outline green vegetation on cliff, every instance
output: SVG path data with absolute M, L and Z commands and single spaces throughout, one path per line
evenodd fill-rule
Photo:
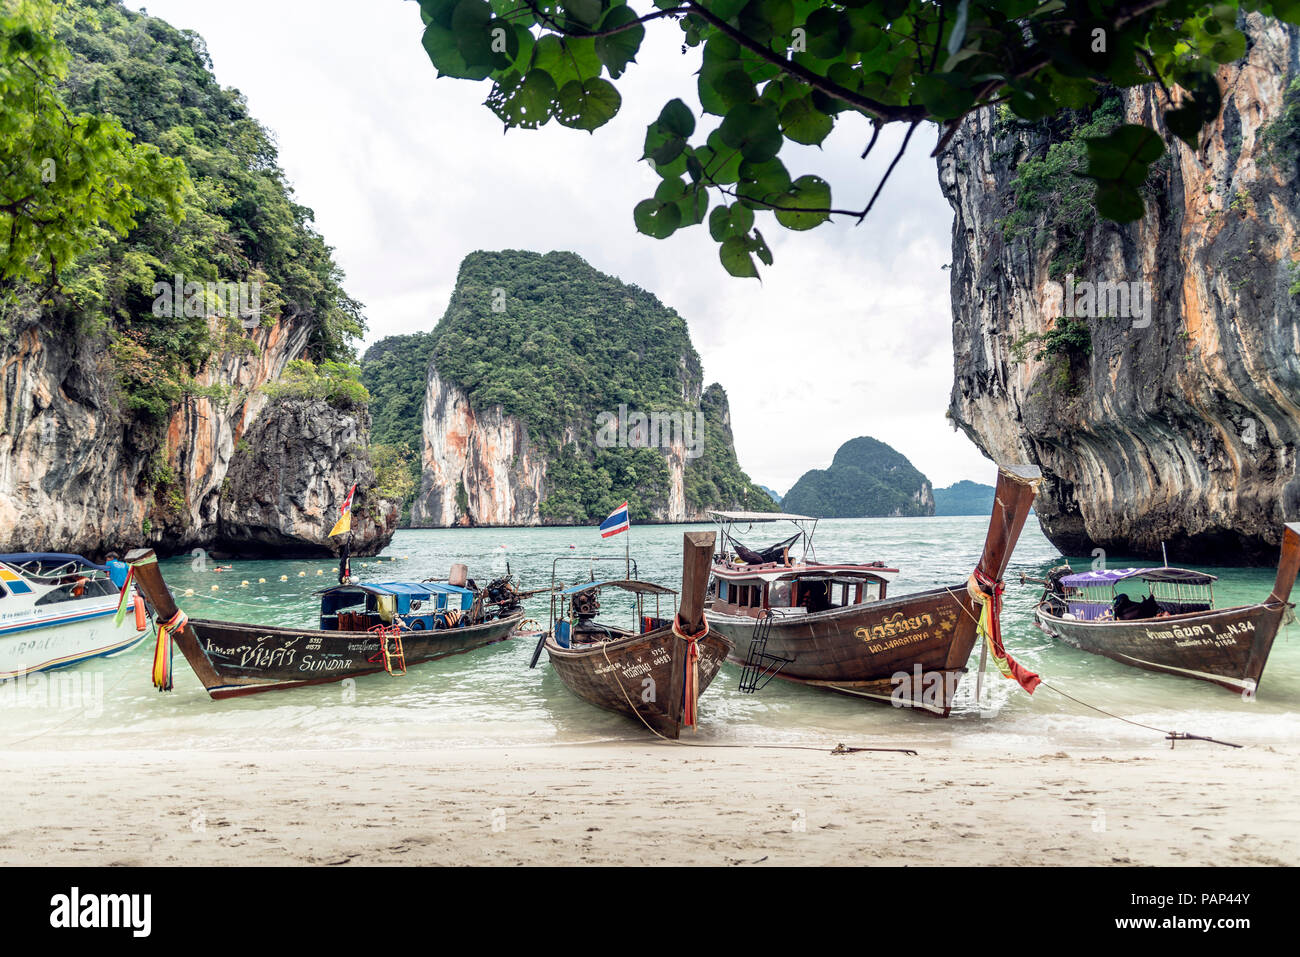
M 704 433 L 701 456 L 688 460 L 684 475 L 685 495 L 689 507 L 773 508 L 771 500 L 747 479 L 735 457 L 725 392 L 716 384 L 704 389 L 700 363 L 683 319 L 648 292 L 598 271 L 572 252 L 505 251 L 472 253 L 463 261 L 447 311 L 431 333 L 386 338 L 365 352 L 361 375 L 371 394 L 375 441 L 393 444 L 420 441 L 428 358 L 442 379 L 465 390 L 476 409 L 497 405 L 526 424 L 532 443 L 549 458 L 547 495 L 538 508 L 544 521 L 579 523 L 601 518 L 627 498 L 635 520 L 644 520 L 669 500 L 670 471 L 660 448 L 605 447 L 596 442 L 601 413 L 673 413 L 685 416 L 703 413 Z
M 1027 240 L 1034 252 L 1051 248 L 1049 277 L 1060 282 L 1067 274 L 1080 272 L 1086 260 L 1088 238 L 1098 221 L 1096 182 L 1083 176 L 1088 164 L 1087 137 L 1107 136 L 1123 122 L 1122 101 L 1114 94 L 1104 97 L 1094 110 L 1067 110 L 1059 116 L 1032 124 L 1017 124 L 1005 114 L 1000 117 L 999 132 L 1022 127 L 1042 134 L 1041 152 L 1020 159 L 1013 182 L 1010 213 L 1000 223 L 1005 241 Z
M 346 295 L 330 249 L 312 227 L 313 211 L 296 203 L 280 167 L 271 135 L 249 115 L 242 95 L 217 83 L 201 36 L 125 8 L 116 0 L 69 0 L 51 17 L 46 0 L 23 0 L 13 8 L 30 12 L 40 41 L 57 43 L 63 63 L 57 95 L 82 126 L 116 130 L 144 159 L 174 176 L 173 190 L 139 188 L 133 193 L 130 219 L 123 230 L 93 228 L 46 284 L 20 274 L 0 286 L 0 330 L 39 312 L 45 324 L 104 339 L 120 383 L 124 410 L 135 420 L 156 430 L 184 396 L 198 392 L 194 377 L 214 353 L 255 349 L 244 325 L 273 323 L 287 317 L 310 323 L 306 359 L 351 361 L 350 340 L 363 332 L 360 305 Z M 255 315 L 233 315 L 216 301 L 207 283 L 249 284 L 258 291 Z M 0 157 L 9 166 L 31 167 L 30 145 L 0 135 Z M 87 174 L 55 156 L 52 182 L 61 184 Z M 6 17 L 5 49 L 35 40 L 15 38 L 16 26 Z M 12 133 L 12 112 L 23 105 L 5 102 L 6 118 L 1 134 Z M 168 284 L 165 296 L 154 287 Z M 183 287 L 171 292 L 179 276 Z
M 836 453 L 829 469 L 807 471 L 782 499 L 782 510 L 822 518 L 838 518 L 892 516 L 920 516 L 934 514 L 934 503 L 929 481 L 907 458 L 886 444 L 869 437 L 859 437 L 846 442 Z

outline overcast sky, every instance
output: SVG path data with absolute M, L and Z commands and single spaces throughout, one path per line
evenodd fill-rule
M 717 262 L 717 247 L 702 225 L 657 242 L 635 232 L 631 210 L 660 180 L 639 158 L 646 128 L 667 100 L 679 95 L 698 112 L 694 81 L 699 50 L 681 53 L 681 31 L 672 23 L 651 24 L 639 60 L 618 83 L 624 104 L 616 119 L 592 135 L 550 124 L 538 131 L 509 131 L 482 105 L 490 85 L 437 77 L 422 48 L 418 5 L 407 0 L 154 0 L 128 3 L 205 37 L 219 82 L 244 92 L 253 115 L 273 132 L 287 176 L 347 274 L 346 289 L 366 306 L 368 344 L 388 335 L 431 329 L 446 307 L 462 257 L 476 249 L 572 250 L 603 271 L 651 291 L 686 318 L 708 382 L 721 382 L 729 395 L 739 461 L 753 479 L 784 493 L 807 468 L 825 468 L 843 441 L 867 434 L 898 448 L 939 487 L 967 478 L 991 484 L 996 470 L 944 417 L 953 378 L 948 284 L 952 214 L 936 183 L 933 127 L 921 127 L 870 217 L 861 227 L 845 221 L 794 234 L 762 215 L 758 223 L 777 258 L 761 281 L 731 279 Z M 867 163 L 858 158 L 866 141 L 866 122 L 841 122 L 822 149 L 785 147 L 781 156 L 793 176 L 814 172 L 831 181 L 839 208 L 863 208 L 902 132 L 887 130 Z

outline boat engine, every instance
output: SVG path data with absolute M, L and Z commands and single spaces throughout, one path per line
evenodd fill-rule
M 594 620 L 600 609 L 600 605 L 596 590 L 593 589 L 576 593 L 573 597 L 571 605 L 573 614 L 577 619 L 572 629 L 574 636 L 597 634 L 604 636 L 608 633 L 605 626 L 597 624 Z

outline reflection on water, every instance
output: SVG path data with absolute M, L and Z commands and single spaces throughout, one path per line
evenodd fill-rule
M 647 732 L 625 718 L 598 710 L 571 696 L 542 659 L 534 671 L 527 667 L 536 641 L 520 639 L 415 667 L 398 679 L 381 673 L 350 681 L 212 702 L 178 652 L 175 692 L 161 695 L 149 683 L 152 640 L 114 659 L 97 661 L 59 673 L 58 699 L 42 704 L 57 687 L 0 688 L 0 747 L 265 749 L 454 746 L 643 739 Z M 863 745 L 936 744 L 997 749 L 1028 749 L 1106 745 L 1168 747 L 1159 736 L 1087 710 L 1043 687 L 1032 698 L 993 670 L 984 677 L 985 709 L 976 706 L 973 675 L 963 682 L 953 717 L 943 720 L 778 681 L 752 696 L 737 692 L 738 669 L 728 664 L 702 700 L 700 741 L 846 743 Z M 1038 587 L 1018 584 L 1021 572 L 1039 576 L 1060 559 L 1031 518 L 1006 575 L 1005 642 L 1016 659 L 1079 698 L 1143 723 L 1254 744 L 1295 739 L 1300 729 L 1300 627 L 1289 625 L 1278 636 L 1256 700 L 1250 702 L 1212 685 L 1133 669 L 1056 643 L 1032 625 Z M 480 584 L 509 566 L 527 589 L 547 585 L 556 557 L 624 555 L 622 536 L 601 542 L 595 528 L 401 530 L 380 560 L 354 560 L 353 572 L 369 582 L 446 576 L 452 562 L 464 561 Z M 819 559 L 882 560 L 901 568 L 890 594 L 963 582 L 980 553 L 987 519 L 976 517 L 822 521 L 816 530 Z M 163 561 L 164 576 L 189 615 L 290 626 L 313 623 L 319 603 L 314 591 L 333 583 L 334 565 L 325 561 L 236 561 L 229 571 L 194 568 L 189 557 Z M 630 534 L 641 578 L 678 588 L 683 531 L 695 526 L 637 526 Z M 1220 577 L 1215 594 L 1220 606 L 1261 601 L 1272 587 L 1273 569 L 1205 568 Z M 563 562 L 568 582 L 621 573 L 621 565 L 589 566 Z M 758 546 L 783 537 L 779 526 L 756 526 L 741 539 Z M 549 601 L 543 596 L 528 601 L 528 613 L 545 623 Z M 632 608 L 607 599 L 601 616 L 630 617 Z M 1112 568 L 1142 562 L 1110 555 Z

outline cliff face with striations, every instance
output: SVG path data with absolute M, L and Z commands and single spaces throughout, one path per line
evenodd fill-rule
M 683 319 L 647 292 L 599 272 L 572 253 L 474 252 L 464 261 L 446 314 L 433 331 L 421 422 L 422 476 L 410 517 L 413 526 L 579 524 L 602 519 L 626 498 L 634 521 L 670 522 L 705 519 L 710 508 L 773 509 L 771 499 L 748 480 L 736 462 L 727 396 L 719 385 L 704 386 L 703 373 Z M 386 341 L 384 350 L 372 350 L 362 374 L 377 383 L 392 364 L 386 358 L 402 345 Z M 393 388 L 393 406 L 376 409 L 386 420 L 402 417 L 396 403 L 403 391 Z
M 338 553 L 342 537 L 327 537 L 350 488 L 357 486 L 352 507 L 351 554 L 375 555 L 387 545 L 396 529 L 400 503 L 374 495 L 375 474 L 361 443 L 370 431 L 369 414 L 363 409 L 339 410 L 324 400 L 276 399 L 259 417 L 231 463 L 219 502 L 217 548 L 243 555 L 275 554 L 282 557 L 313 557 Z
M 286 362 L 301 352 L 310 329 L 306 322 L 285 321 L 253 331 L 257 354 L 218 355 L 195 379 L 202 386 L 222 386 L 234 398 L 227 403 L 201 396 L 190 397 L 169 415 L 161 448 L 139 435 L 130 417 L 122 412 L 117 378 L 101 339 L 61 333 L 33 316 L 0 349 L 0 404 L 5 418 L 0 433 L 0 525 L 4 547 L 16 550 L 55 549 L 94 553 L 145 543 L 169 550 L 209 543 L 204 528 L 215 524 L 220 488 L 236 444 L 266 401 L 258 389 L 279 374 Z
M 276 427 L 281 415 L 262 423 L 267 399 L 261 388 L 277 379 L 288 362 L 301 354 L 311 329 L 308 321 L 288 319 L 250 332 L 256 350 L 217 354 L 195 378 L 196 385 L 228 398 L 188 397 L 169 415 L 161 443 L 122 412 L 118 381 L 100 340 L 60 333 L 32 317 L 0 349 L 0 550 L 56 550 L 99 554 L 146 544 L 165 553 L 201 546 L 241 554 L 327 553 L 320 541 L 333 522 L 354 471 L 363 484 L 374 479 L 362 451 L 359 465 L 351 461 L 368 438 L 369 418 L 349 422 L 321 402 L 311 418 L 286 431 Z M 262 463 L 250 473 L 263 483 L 272 481 L 266 456 L 275 456 L 274 470 L 300 484 L 300 504 L 313 497 L 321 502 L 305 510 L 284 500 L 281 515 L 256 517 L 250 482 L 231 462 Z M 392 505 L 376 503 L 379 522 L 365 530 L 359 520 L 357 555 L 377 551 L 391 539 L 395 517 L 388 514 Z M 262 493 L 264 507 L 276 504 Z M 353 435 L 351 447 L 341 440 Z
M 992 459 L 1040 464 L 1046 479 L 1035 506 L 1046 535 L 1066 553 L 1083 554 L 1092 548 L 1156 556 L 1167 541 L 1171 561 L 1274 562 L 1283 522 L 1300 518 L 1296 452 L 1300 439 L 1300 337 L 1296 262 L 1300 259 L 1300 186 L 1296 166 L 1295 102 L 1300 90 L 1287 92 L 1300 73 L 1300 31 L 1250 13 L 1240 23 L 1250 43 L 1244 60 L 1220 71 L 1224 108 L 1194 151 L 1162 129 L 1169 153 L 1154 169 L 1145 219 L 1124 226 L 1088 220 L 1086 205 L 1073 226 L 1061 214 L 1070 204 L 1059 194 L 1031 199 L 1022 171 L 1028 163 L 1060 161 L 1063 132 L 1005 124 L 992 108 L 970 116 L 939 164 L 941 184 L 955 211 L 951 273 L 956 371 L 949 415 Z M 1148 283 L 1152 308 L 1146 317 L 1114 296 L 1081 322 L 1061 319 L 1070 278 L 1075 284 L 1074 316 L 1084 316 L 1081 282 Z M 1116 108 L 1125 122 L 1149 122 L 1162 91 L 1154 86 L 1124 91 Z
M 442 379 L 432 367 L 428 376 L 423 415 L 422 478 L 420 492 L 412 508 L 412 524 L 419 527 L 465 524 L 496 525 L 538 525 L 538 507 L 545 493 L 546 461 L 529 437 L 527 426 L 517 417 L 505 414 L 499 405 L 476 412 L 466 391 Z

